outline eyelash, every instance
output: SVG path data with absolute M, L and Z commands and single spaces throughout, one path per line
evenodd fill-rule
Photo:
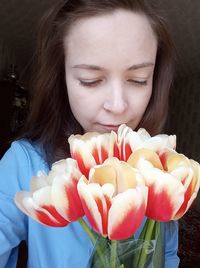
M 97 85 L 101 82 L 101 80 L 97 80 L 88 82 L 80 80 L 79 81 L 82 86 L 89 87 L 93 87 Z
M 139 86 L 143 86 L 147 85 L 147 80 L 141 81 L 137 80 L 133 80 L 129 79 L 131 80 L 126 80 L 131 83 Z
M 89 87 L 94 87 L 98 85 L 102 80 L 97 80 L 88 82 L 80 80 L 79 81 L 82 86 Z M 126 80 L 132 84 L 139 86 L 143 86 L 147 85 L 147 81 L 146 80 L 144 81 L 130 80 Z

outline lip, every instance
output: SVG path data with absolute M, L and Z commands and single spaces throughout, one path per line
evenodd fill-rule
M 108 131 L 113 131 L 111 130 L 116 131 L 117 131 L 119 127 L 121 124 L 117 125 L 105 124 L 98 124 L 100 127 Z

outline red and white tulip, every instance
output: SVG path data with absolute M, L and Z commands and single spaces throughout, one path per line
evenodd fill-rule
M 96 165 L 101 164 L 109 157 L 116 157 L 120 160 L 127 161 L 130 156 L 133 152 L 139 148 L 148 148 L 153 150 L 159 152 L 166 148 L 174 149 L 176 145 L 176 137 L 173 135 L 159 135 L 152 137 L 149 134 L 145 129 L 139 129 L 138 131 L 134 131 L 129 127 L 124 124 L 118 128 L 117 134 L 113 131 L 110 133 L 100 134 L 95 132 L 87 133 L 83 135 L 71 135 L 68 140 L 70 145 L 70 150 L 72 158 L 77 160 L 80 169 L 83 174 L 88 178 L 89 170 Z
M 125 239 L 133 235 L 140 225 L 143 220 L 145 214 L 147 202 L 147 189 L 144 184 L 144 181 L 140 173 L 135 169 L 129 166 L 126 162 L 120 161 L 116 158 L 109 158 L 102 165 L 96 166 L 90 170 L 88 181 L 83 175 L 78 184 L 78 190 L 86 216 L 91 225 L 96 232 L 115 240 Z
M 131 155 L 128 161 L 130 165 L 138 169 L 145 178 L 145 183 L 148 188 L 148 198 L 146 215 L 154 220 L 163 221 L 176 220 L 183 216 L 189 208 L 192 202 L 197 195 L 200 184 L 200 167 L 198 163 L 189 159 L 183 155 L 178 153 L 173 150 L 166 150 L 159 154 L 149 149 L 139 149 Z
M 184 215 L 197 195 L 200 185 L 200 164 L 174 151 L 176 144 L 176 136 L 160 135 L 151 137 L 145 129 L 134 131 L 126 125 L 121 125 L 117 132 L 101 134 L 93 132 L 82 135 L 73 135 L 69 137 L 70 150 L 72 158 L 61 160 L 53 164 L 52 168 L 48 175 L 40 171 L 37 175 L 31 179 L 31 187 L 30 192 L 21 191 L 16 194 L 15 201 L 17 205 L 25 214 L 46 225 L 61 227 L 86 215 L 91 225 L 97 233 L 115 240 L 125 239 L 133 235 L 143 221 L 144 215 L 158 221 L 166 221 L 178 219 Z
M 88 177 L 90 169 L 96 165 L 101 164 L 108 158 L 113 156 L 116 145 L 115 146 L 116 140 L 116 133 L 114 132 L 104 134 L 100 134 L 95 132 L 90 132 L 83 135 L 71 135 L 68 140 L 70 147 L 71 157 L 76 160 L 81 171 L 88 179 Z
M 69 222 L 74 221 L 82 217 L 84 213 L 79 196 L 77 190 L 77 184 L 79 180 L 82 175 L 79 170 L 77 164 L 75 160 L 69 158 L 65 160 L 61 160 L 53 164 L 52 168 L 48 175 L 40 171 L 39 171 L 37 175 L 31 179 L 31 187 L 30 192 L 21 191 L 16 194 L 15 199 L 16 205 L 27 215 L 31 217 L 37 221 L 46 225 L 58 227 L 66 226 Z

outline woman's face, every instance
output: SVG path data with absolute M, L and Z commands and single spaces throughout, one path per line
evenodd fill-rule
M 97 131 L 102 133 L 117 129 L 120 124 L 124 123 L 133 129 L 137 127 L 145 111 L 150 99 L 152 92 L 152 82 L 157 50 L 157 41 L 148 20 L 145 16 L 140 14 L 122 10 L 118 10 L 108 15 L 103 15 L 80 20 L 75 23 L 64 40 L 66 81 L 70 106 L 75 117 L 85 131 Z

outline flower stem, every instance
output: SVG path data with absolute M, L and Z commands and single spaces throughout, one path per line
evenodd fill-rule
M 99 257 L 103 266 L 104 267 L 106 268 L 107 266 L 107 261 L 105 257 L 104 259 L 104 254 L 101 249 L 101 248 L 98 244 L 98 242 L 94 235 L 88 226 L 83 219 L 79 219 L 79 222 L 85 231 L 88 235 L 90 239 L 94 246 L 96 246 L 96 250 Z
M 80 221 L 79 222 L 85 231 L 88 235 L 90 239 L 94 246 L 96 242 L 96 238 L 95 237 L 88 226 L 82 218 L 78 220 Z
M 111 264 L 110 268 L 116 268 L 116 264 L 117 252 L 117 241 L 115 240 L 111 240 Z
M 144 239 L 146 241 L 146 245 L 143 246 L 140 255 L 138 265 L 138 267 L 145 267 L 145 264 L 148 256 L 148 248 L 149 244 L 154 237 L 153 237 L 155 225 L 155 220 L 149 219 L 147 219 L 147 221 L 144 227 L 145 228 L 142 239 Z

